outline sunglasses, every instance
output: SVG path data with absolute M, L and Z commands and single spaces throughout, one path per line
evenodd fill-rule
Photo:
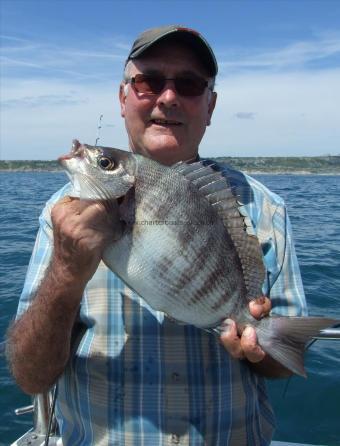
M 194 76 L 180 76 L 173 78 L 167 78 L 162 75 L 155 75 L 137 74 L 128 81 L 138 93 L 153 95 L 160 94 L 164 89 L 166 82 L 170 80 L 174 82 L 175 89 L 180 96 L 191 97 L 202 95 L 205 89 L 208 85 L 208 81 L 202 78 Z

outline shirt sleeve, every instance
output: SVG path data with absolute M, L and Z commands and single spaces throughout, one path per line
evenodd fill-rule
M 279 196 L 269 190 L 262 184 L 252 178 L 247 176 L 248 181 L 252 191 L 252 198 L 247 209 L 249 215 L 262 248 L 265 268 L 266 270 L 265 280 L 262 289 L 263 294 L 269 297 L 272 303 L 272 313 L 287 316 L 303 316 L 307 315 L 307 308 L 300 270 L 294 244 L 291 225 L 284 200 Z
M 51 258 L 53 246 L 53 235 L 51 219 L 51 210 L 54 205 L 60 198 L 68 193 L 70 186 L 66 184 L 66 186 L 53 195 L 49 201 L 46 204 L 39 218 L 39 228 L 30 261 L 28 267 L 22 292 L 19 301 L 16 318 L 18 319 L 28 308 L 33 300 L 37 289 L 44 277 Z
M 267 273 L 267 277 L 269 292 L 269 296 L 272 302 L 273 312 L 281 315 L 296 316 L 303 316 L 307 315 L 307 308 L 300 270 L 296 254 L 293 238 L 291 225 L 287 210 L 284 204 L 277 207 L 272 217 L 273 231 L 273 237 L 271 241 L 272 248 L 276 256 L 276 267 Z

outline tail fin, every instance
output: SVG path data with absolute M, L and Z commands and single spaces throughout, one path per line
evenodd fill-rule
M 259 344 L 266 353 L 296 374 L 306 377 L 306 374 L 303 363 L 303 356 L 305 349 L 305 344 L 322 329 L 335 325 L 338 321 L 333 319 L 317 317 L 288 317 L 270 316 L 260 320 L 258 326 L 256 323 L 256 331 Z

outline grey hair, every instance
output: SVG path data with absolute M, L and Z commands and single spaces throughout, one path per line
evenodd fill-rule
M 127 82 L 129 81 L 131 76 L 130 74 L 131 70 L 132 62 L 130 59 L 126 64 L 124 70 L 123 77 L 123 81 Z

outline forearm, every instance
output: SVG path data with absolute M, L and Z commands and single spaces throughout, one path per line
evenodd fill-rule
M 72 332 L 82 296 L 86 285 L 96 271 L 104 250 L 107 245 L 121 236 L 122 227 L 118 214 L 118 206 L 116 212 L 108 213 L 105 206 L 95 201 L 85 201 L 66 196 L 54 205 L 51 212 L 51 220 L 53 228 L 53 253 L 50 265 L 30 307 L 9 331 L 8 350 L 8 355 L 13 374 L 21 388 L 28 393 L 39 393 L 48 389 L 63 371 L 69 358 Z
M 8 346 L 8 355 L 12 372 L 18 384 L 25 392 L 33 394 L 45 391 L 53 384 L 64 369 L 69 357 L 72 330 L 84 288 L 86 283 L 77 280 L 52 261 L 46 275 L 37 291 L 32 304 L 19 320 L 15 322 L 9 331 Z

